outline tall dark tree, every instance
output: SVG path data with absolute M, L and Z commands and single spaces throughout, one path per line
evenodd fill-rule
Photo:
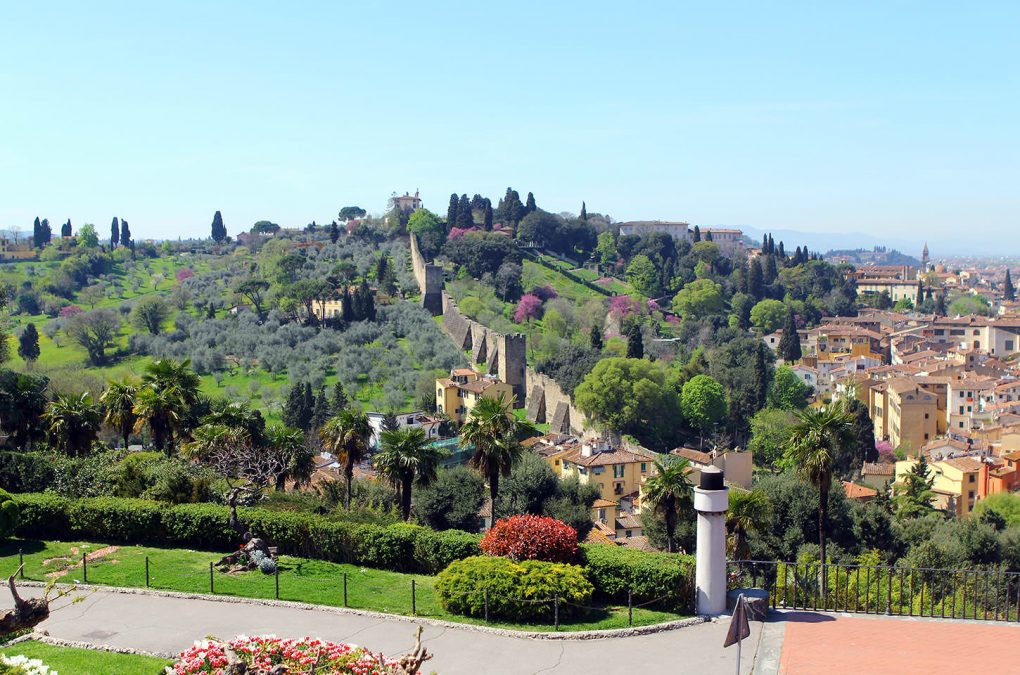
M 336 243 L 339 238 L 339 227 L 335 219 L 331 224 L 329 230 L 329 236 L 331 243 Z
M 334 384 L 331 402 L 331 408 L 333 415 L 334 415 L 345 409 L 349 406 L 349 400 L 344 389 L 342 384 L 339 381 Z
M 935 313 L 939 316 L 947 316 L 947 310 L 945 298 L 945 293 L 943 292 L 937 294 Z
M 754 378 L 753 383 L 754 389 L 755 409 L 761 409 L 766 405 L 767 397 L 770 384 L 769 379 L 769 375 L 765 351 L 767 348 L 763 343 L 759 342 L 755 351 Z
M 644 358 L 644 353 L 643 338 L 640 325 L 637 321 L 631 322 L 626 331 L 627 343 L 627 358 Z
M 597 324 L 592 326 L 590 333 L 590 345 L 592 349 L 601 352 L 604 346 L 602 331 L 601 327 Z
M 580 218 L 583 222 L 587 222 L 588 217 L 586 209 L 586 205 L 584 201 L 583 200 L 580 214 Z
M 305 387 L 298 383 L 293 386 L 289 391 L 282 415 L 284 423 L 288 426 L 300 429 L 308 429 L 312 414 L 312 409 L 307 404 L 305 396 Z
M 876 447 L 873 422 L 868 411 L 868 406 L 854 396 L 846 401 L 847 411 L 852 415 L 850 440 L 845 446 L 841 447 L 841 453 L 834 458 L 834 470 L 841 478 L 850 479 L 859 473 L 865 462 L 876 462 L 879 457 Z
M 484 215 L 483 226 L 486 231 L 491 231 L 493 224 L 493 209 L 490 201 L 487 197 L 484 201 Z
M 766 285 L 770 285 L 775 282 L 778 276 L 778 272 L 775 257 L 771 254 L 765 257 L 765 264 L 763 270 L 763 280 Z
M 768 235 L 768 251 L 769 255 L 775 254 L 776 250 L 775 243 L 773 237 L 770 232 Z
M 524 216 L 537 210 L 537 205 L 533 193 L 529 192 L 526 199 L 525 206 L 525 211 Z
M 448 227 L 452 227 L 456 226 L 459 212 L 460 204 L 459 196 L 454 192 L 450 197 L 447 214 L 447 223 Z
M 33 225 L 33 245 L 37 248 L 41 248 L 43 244 L 42 240 L 41 231 L 41 223 L 39 217 L 35 217 Z
M 786 321 L 784 325 L 783 334 L 778 345 L 779 355 L 786 363 L 793 364 L 801 358 L 802 352 L 794 314 L 792 310 L 787 312 Z
M 763 255 L 768 255 L 768 234 L 763 234 L 763 238 L 762 242 L 761 251 Z
M 217 243 L 221 243 L 226 239 L 227 233 L 222 217 L 221 213 L 218 209 L 214 215 L 211 227 L 211 238 Z
M 44 246 L 52 241 L 52 230 L 47 218 L 43 218 L 40 225 L 40 239 L 42 246 Z
M 28 323 L 25 328 L 19 336 L 18 354 L 27 364 L 33 364 L 38 358 L 40 354 L 39 341 L 39 335 L 34 323 Z
M 115 248 L 118 246 L 120 239 L 120 225 L 118 217 L 113 217 L 111 225 L 111 235 L 110 239 L 111 243 L 111 248 Z
M 695 225 L 693 232 L 693 242 L 697 243 L 701 241 L 701 233 L 699 225 Z
M 706 231 L 705 239 L 703 240 L 710 242 L 714 241 L 714 238 L 711 230 Z
M 915 302 L 915 306 L 919 306 L 920 304 L 924 302 L 924 290 L 923 281 L 919 280 L 918 282 L 916 298 Z
M 330 403 L 327 397 L 325 387 L 321 386 L 314 402 L 310 424 L 312 429 L 318 429 L 332 416 Z
M 786 255 L 784 243 L 780 240 L 777 251 L 777 254 L 784 263 L 785 264 L 787 257 Z
M 1010 270 L 1007 268 L 1005 277 L 1003 290 L 1004 292 L 1004 299 L 1008 301 L 1012 301 L 1016 299 L 1016 290 L 1012 281 Z
M 474 224 L 473 215 L 469 199 L 466 194 L 461 196 L 456 216 L 456 226 L 463 229 L 471 228 Z
M 72 236 L 72 225 L 70 219 L 65 223 L 61 226 L 61 237 L 68 238 Z
M 756 301 L 761 300 L 764 296 L 764 276 L 761 264 L 759 258 L 754 258 L 749 264 L 749 268 L 747 286 L 747 293 L 753 297 Z
M 129 226 L 128 221 L 121 219 L 120 245 L 126 247 L 131 247 L 133 243 Z

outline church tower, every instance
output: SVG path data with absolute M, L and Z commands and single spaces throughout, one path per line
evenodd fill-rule
M 922 273 L 928 271 L 929 265 L 929 251 L 928 247 L 927 242 L 925 242 L 922 253 L 921 262 L 921 269 Z

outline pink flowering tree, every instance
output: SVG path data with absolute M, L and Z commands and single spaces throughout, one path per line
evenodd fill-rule
M 448 240 L 454 240 L 459 238 L 470 232 L 477 231 L 476 228 L 464 228 L 454 227 L 449 230 L 448 236 Z
M 639 301 L 633 300 L 628 296 L 624 295 L 619 295 L 609 298 L 609 312 L 617 318 L 621 318 L 629 314 L 640 312 L 641 304 Z
M 540 318 L 542 311 L 542 300 L 537 296 L 533 294 L 525 294 L 520 300 L 514 312 L 513 318 L 516 323 L 521 323 Z
M 883 463 L 890 463 L 896 461 L 895 452 L 891 443 L 885 440 L 877 441 L 875 446 L 879 456 L 879 461 Z
M 187 279 L 193 277 L 195 272 L 190 268 L 182 268 L 176 272 L 176 279 L 178 283 L 181 283 Z
M 80 306 L 74 305 L 70 305 L 61 308 L 59 312 L 59 316 L 64 317 L 70 317 L 83 312 L 83 310 Z

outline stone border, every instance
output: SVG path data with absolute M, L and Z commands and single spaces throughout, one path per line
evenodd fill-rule
M 700 624 L 710 619 L 701 615 L 657 624 L 616 629 L 554 632 L 524 631 L 448 621 L 434 618 L 411 616 L 293 601 L 264 599 L 222 595 L 213 595 L 149 589 L 94 585 L 76 585 L 80 589 L 90 589 L 122 594 L 197 600 L 264 606 L 279 607 L 401 621 L 409 623 L 468 630 L 509 637 L 539 640 L 586 640 L 620 638 L 660 633 Z M 44 588 L 49 584 L 33 581 L 20 581 L 19 586 L 37 588 Z M 76 586 L 71 584 L 55 584 L 59 587 L 69 588 Z
M 33 641 L 59 647 L 85 649 L 91 651 L 99 651 L 129 655 L 146 656 L 170 660 L 174 660 L 179 655 L 159 652 L 152 652 L 124 647 L 117 647 L 109 645 L 99 645 L 92 643 L 66 640 L 49 636 L 45 631 L 29 633 L 9 641 L 0 646 L 0 651 L 7 646 L 29 641 Z

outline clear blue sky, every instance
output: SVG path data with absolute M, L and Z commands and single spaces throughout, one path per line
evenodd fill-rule
M 341 205 L 356 204 L 380 213 L 390 192 L 421 189 L 426 205 L 442 213 L 451 191 L 499 197 L 509 184 L 552 211 L 587 209 L 622 219 L 685 219 L 695 223 L 864 233 L 946 241 L 961 234 L 996 248 L 999 237 L 1014 243 L 1020 222 L 1020 2 L 695 3 L 591 2 L 440 3 L 136 2 L 4 3 L 0 22 L 0 227 L 30 229 L 32 217 L 95 223 L 104 234 L 113 215 L 126 217 L 138 237 L 207 236 L 213 211 L 221 209 L 231 235 L 264 218 L 290 227 L 333 218 Z

